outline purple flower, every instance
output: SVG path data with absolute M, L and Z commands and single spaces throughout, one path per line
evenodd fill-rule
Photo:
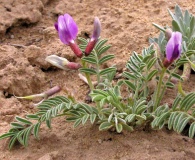
M 76 38 L 77 37 L 78 29 L 77 25 L 73 19 L 69 14 L 65 14 L 60 16 L 59 15 L 57 23 L 54 24 L 55 27 L 58 32 L 60 40 L 65 44 L 70 46 L 73 51 L 78 57 L 82 57 L 82 53 L 80 49 L 79 49 L 77 45 L 74 41 Z
M 100 36 L 101 28 L 101 24 L 98 17 L 95 17 L 94 22 L 94 28 L 93 33 L 89 42 L 85 50 L 85 55 L 88 56 L 91 52 L 93 49 L 95 45 L 98 40 L 98 39 Z
M 77 25 L 73 19 L 69 14 L 65 14 L 58 17 L 58 21 L 59 22 L 55 23 L 55 27 L 58 32 L 60 39 L 63 43 L 69 45 L 70 42 L 74 43 L 74 41 L 76 38 L 78 32 L 78 28 Z
M 179 32 L 172 32 L 171 37 L 168 42 L 166 46 L 166 60 L 164 62 L 164 66 L 167 67 L 175 60 L 179 58 L 181 54 L 182 50 L 182 34 Z
M 182 49 L 181 46 L 182 48 L 182 34 L 179 32 L 173 32 L 170 39 L 169 40 L 166 46 L 166 57 L 168 61 L 173 61 L 178 58 L 180 57 Z

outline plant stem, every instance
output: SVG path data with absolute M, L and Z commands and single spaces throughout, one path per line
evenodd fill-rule
M 140 90 L 140 86 L 139 79 L 136 83 L 136 87 L 137 85 L 133 99 L 136 100 L 138 96 L 139 88 Z
M 100 73 L 99 75 L 100 69 L 99 62 L 99 58 L 97 54 L 96 50 L 94 50 L 97 63 L 96 65 L 97 79 L 97 84 L 101 83 L 100 82 Z
M 144 97 L 147 97 L 147 93 L 148 85 L 148 80 L 146 78 L 144 89 Z M 146 74 L 148 77 L 148 70 L 146 70 Z
M 85 73 L 85 76 L 88 82 L 88 84 L 90 88 L 91 91 L 92 89 L 93 91 L 94 87 L 91 80 L 90 75 L 91 74 Z M 86 62 L 82 60 L 82 64 L 83 68 L 87 68 L 87 66 Z
M 167 69 L 167 68 L 164 67 L 164 69 L 163 67 L 160 75 L 158 84 L 157 89 L 155 93 L 155 97 L 154 101 L 155 101 L 153 110 L 154 112 L 157 108 L 157 106 L 158 106 L 160 101 L 158 99 L 160 98 L 161 88 L 163 80 L 164 75 Z
M 184 98 L 186 95 L 186 94 L 183 90 L 181 80 L 178 85 L 178 91 Z
M 174 68 L 170 75 L 163 88 L 160 94 L 160 97 L 158 99 L 158 105 L 162 99 L 167 88 L 166 83 L 170 81 L 172 77 L 172 73 L 176 73 L 174 72 L 180 67 L 175 67 L 175 70 Z

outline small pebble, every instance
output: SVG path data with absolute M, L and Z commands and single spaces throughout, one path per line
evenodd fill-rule
M 14 39 L 14 35 L 11 35 L 10 38 L 13 39 Z
M 101 144 L 102 142 L 102 140 L 100 139 L 98 139 L 98 143 Z

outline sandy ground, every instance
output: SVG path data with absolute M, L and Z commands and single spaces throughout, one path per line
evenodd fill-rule
M 83 101 L 89 89 L 78 77 L 76 71 L 70 71 L 66 72 L 59 69 L 54 69 L 44 60 L 46 56 L 53 54 L 65 57 L 71 61 L 78 61 L 70 49 L 61 43 L 53 26 L 59 14 L 69 13 L 74 18 L 79 27 L 79 35 L 84 37 L 89 35 L 93 28 L 93 20 L 95 16 L 98 16 L 102 24 L 102 30 L 101 37 L 109 39 L 109 43 L 113 46 L 108 52 L 116 55 L 114 62 L 120 71 L 124 66 L 132 51 L 140 52 L 142 48 L 148 46 L 148 38 L 158 35 L 158 30 L 152 26 L 152 21 L 161 25 L 170 25 L 171 19 L 167 11 L 167 7 L 173 11 L 175 4 L 179 4 L 183 9 L 187 9 L 193 14 L 195 14 L 195 4 L 194 0 L 176 0 L 172 1 L 164 0 L 106 0 L 43 0 L 0 0 L 0 96 L 0 134 L 4 133 L 9 130 L 9 124 L 14 118 L 16 114 L 22 116 L 28 113 L 32 113 L 36 111 L 32 106 L 32 102 L 16 99 L 13 95 L 21 96 L 43 92 L 55 85 L 59 85 L 73 93 L 78 101 Z M 92 126 L 89 124 L 74 129 L 71 123 L 66 123 L 63 117 L 53 120 L 52 125 L 52 131 L 43 126 L 40 133 L 40 140 L 38 141 L 32 137 L 27 148 L 20 146 L 16 146 L 13 150 L 9 151 L 7 147 L 7 140 L 0 141 L 0 160 L 65 160 L 108 160 L 106 159 L 121 160 L 163 159 L 178 160 L 193 160 L 195 156 L 195 139 L 190 139 L 184 135 L 179 135 L 166 129 L 159 131 L 146 131 L 142 129 L 136 131 L 132 133 L 126 132 L 119 134 L 111 132 L 99 132 L 96 125 Z M 186 91 L 194 91 L 195 76 L 192 75 L 189 83 L 185 87 Z M 167 92 L 166 102 L 171 103 L 176 94 L 172 89 Z M 63 95 L 64 89 L 58 94 Z M 106 65 L 111 65 L 113 62 Z

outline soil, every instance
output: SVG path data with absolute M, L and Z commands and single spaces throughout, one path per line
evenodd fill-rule
M 71 61 L 79 61 L 68 47 L 61 43 L 55 30 L 53 25 L 59 15 L 66 13 L 70 14 L 79 25 L 79 36 L 89 36 L 92 31 L 94 17 L 98 16 L 102 25 L 101 37 L 109 39 L 109 43 L 113 46 L 108 52 L 116 55 L 115 60 L 107 64 L 108 66 L 116 63 L 118 70 L 123 69 L 132 51 L 140 52 L 143 48 L 148 46 L 148 38 L 153 37 L 158 35 L 158 30 L 152 26 L 152 22 L 162 25 L 171 25 L 171 19 L 166 8 L 173 10 L 175 5 L 178 3 L 183 10 L 187 9 L 193 14 L 195 14 L 195 4 L 194 0 L 175 0 L 171 1 L 167 0 L 106 0 L 42 0 L 0 0 L 0 87 L 0 134 L 6 133 L 9 129 L 9 123 L 14 120 L 15 115 L 23 116 L 28 113 L 32 113 L 36 111 L 31 101 L 21 100 L 13 96 L 22 96 L 39 93 L 47 90 L 53 86 L 58 85 L 63 88 L 59 95 L 65 95 L 65 89 L 74 94 L 78 101 L 84 101 L 89 89 L 87 85 L 79 79 L 77 71 L 65 71 L 54 68 L 45 61 L 46 56 L 53 54 L 64 57 Z M 7 140 L 0 140 L 0 159 L 3 160 L 72 160 L 105 160 L 109 159 L 118 160 L 143 160 L 147 159 L 170 160 L 191 160 L 195 159 L 195 139 L 191 139 L 184 135 L 179 135 L 172 131 L 165 129 L 158 131 L 139 129 L 132 133 L 126 132 L 119 134 L 107 131 L 103 132 L 98 131 L 98 126 L 88 124 L 74 129 L 71 123 L 67 123 L 63 117 L 52 120 L 52 130 L 43 125 L 40 132 L 40 141 L 31 136 L 28 148 L 18 145 L 13 150 L 9 151 L 7 147 Z M 189 83 L 186 84 L 184 89 L 188 92 L 195 91 L 195 75 L 192 75 Z M 171 104 L 176 94 L 176 90 L 169 90 L 165 101 Z

